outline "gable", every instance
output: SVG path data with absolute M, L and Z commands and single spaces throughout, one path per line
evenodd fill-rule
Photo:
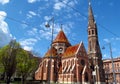
M 85 48 L 83 42 L 79 43 L 81 44 L 78 49 L 76 53 L 77 56 L 87 56 L 87 53 Z

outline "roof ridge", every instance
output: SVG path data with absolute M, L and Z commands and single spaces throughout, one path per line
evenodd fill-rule
M 79 44 L 79 46 L 75 54 L 75 56 L 78 52 L 80 48 L 83 43 L 82 40 Z

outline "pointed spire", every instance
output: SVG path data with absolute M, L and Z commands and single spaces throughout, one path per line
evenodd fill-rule
M 96 27 L 94 17 L 92 9 L 90 0 L 88 0 L 89 5 L 89 9 L 87 10 L 89 11 L 88 14 L 89 18 L 87 19 L 89 19 L 88 24 L 88 28 L 95 28 Z
M 60 28 L 62 29 L 60 30 L 63 30 L 62 24 L 63 25 L 62 23 Z
M 53 43 L 65 43 L 69 45 L 70 45 L 70 44 L 63 30 L 61 29 L 60 31 L 54 40 Z

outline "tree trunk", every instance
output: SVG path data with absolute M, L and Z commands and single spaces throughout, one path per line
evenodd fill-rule
M 10 77 L 7 76 L 6 81 L 7 84 L 10 84 Z
M 21 83 L 24 84 L 25 84 L 25 76 L 22 76 Z

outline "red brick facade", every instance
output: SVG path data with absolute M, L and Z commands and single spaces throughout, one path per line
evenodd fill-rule
M 75 84 L 73 83 L 81 84 L 85 83 L 90 84 L 96 84 L 94 83 L 101 84 L 105 84 L 105 77 L 103 68 L 102 55 L 100 49 L 98 37 L 97 30 L 97 28 L 92 11 L 91 5 L 89 3 L 89 13 L 88 30 L 88 52 L 86 52 L 86 50 L 84 46 L 83 42 L 80 42 L 79 44 L 72 46 L 69 42 L 62 29 L 61 30 L 58 34 L 56 38 L 55 39 L 52 44 L 52 48 L 49 49 L 43 58 L 43 60 L 40 64 L 37 71 L 36 71 L 35 75 L 35 79 L 38 80 L 49 82 L 57 82 L 62 84 L 65 83 L 70 83 Z
M 38 80 L 42 80 L 46 81 L 50 80 L 51 82 L 68 83 L 78 83 L 87 82 L 92 83 L 92 70 L 90 68 L 89 60 L 85 49 L 83 43 L 81 42 L 80 44 L 73 46 L 69 46 L 64 53 L 60 54 L 56 54 L 58 55 L 51 57 L 47 56 L 49 57 L 44 57 L 42 62 L 41 62 L 37 71 L 36 72 L 35 78 Z M 52 52 L 57 53 L 55 52 L 54 52 L 54 48 L 53 48 Z M 45 54 L 47 55 L 49 51 Z M 61 58 L 59 57 L 62 56 Z M 52 67 L 49 67 L 50 66 Z

